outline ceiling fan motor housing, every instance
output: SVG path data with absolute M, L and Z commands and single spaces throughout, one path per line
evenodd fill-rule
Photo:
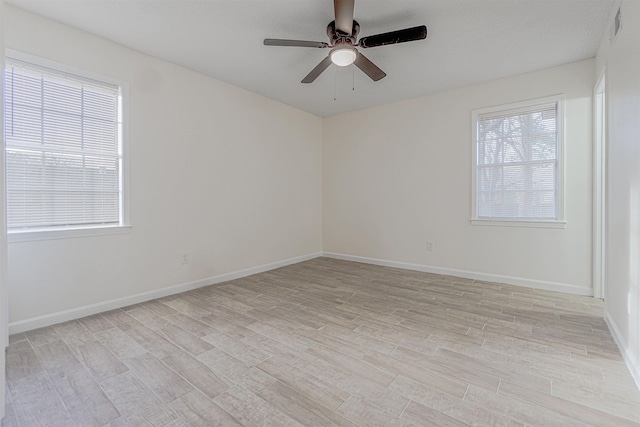
M 351 34 L 347 34 L 335 28 L 335 21 L 332 21 L 327 27 L 327 34 L 331 42 L 331 45 L 334 46 L 342 44 L 356 45 L 357 36 L 360 30 L 360 26 L 358 22 L 354 20 Z

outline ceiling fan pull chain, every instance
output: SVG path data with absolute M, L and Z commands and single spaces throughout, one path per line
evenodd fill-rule
M 351 67 L 352 69 L 352 91 L 355 91 L 355 66 L 352 65 Z
M 337 98 L 336 97 L 336 67 L 334 64 L 333 68 L 334 72 L 333 71 L 334 75 L 333 77 L 334 82 L 333 93 L 333 99 L 335 102 Z

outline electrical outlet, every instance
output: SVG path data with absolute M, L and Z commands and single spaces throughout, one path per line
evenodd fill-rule
M 186 253 L 183 253 L 181 256 L 181 264 L 184 265 L 189 264 L 190 260 L 190 254 Z
M 429 251 L 434 251 L 435 249 L 435 243 L 432 241 L 427 241 L 426 250 Z

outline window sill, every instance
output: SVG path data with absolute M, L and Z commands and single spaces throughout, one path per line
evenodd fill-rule
M 539 228 L 549 228 L 562 229 L 566 228 L 566 221 L 545 221 L 533 220 L 529 221 L 523 220 L 502 220 L 480 219 L 471 219 L 471 225 L 489 226 L 512 227 Z
M 127 234 L 131 232 L 132 226 L 128 225 L 122 226 L 81 227 L 72 227 L 61 229 L 49 229 L 25 231 L 9 231 L 7 235 L 8 244 L 35 241 L 88 237 L 121 234 Z

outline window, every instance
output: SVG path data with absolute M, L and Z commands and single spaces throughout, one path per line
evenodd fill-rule
M 121 85 L 69 73 L 59 69 L 7 57 L 4 77 L 7 208 L 7 227 L 10 235 L 30 231 L 53 231 L 120 227 L 125 225 L 123 162 L 122 92 Z
M 548 98 L 473 111 L 474 139 L 474 165 L 473 175 L 474 183 L 472 223 L 476 224 L 501 222 L 506 225 L 563 224 L 562 176 L 562 125 L 562 98 L 558 96 Z

